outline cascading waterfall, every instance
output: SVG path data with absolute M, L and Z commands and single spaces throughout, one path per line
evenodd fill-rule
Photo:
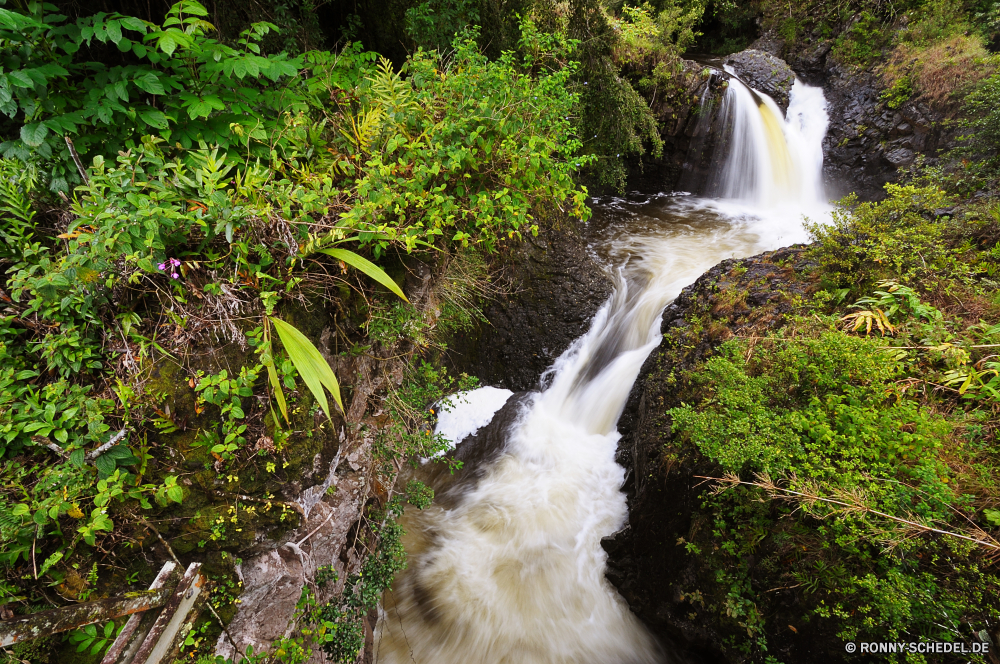
M 709 191 L 713 196 L 743 201 L 758 206 L 770 206 L 817 202 L 822 196 L 821 168 L 822 164 L 821 142 L 828 123 L 822 89 L 809 87 L 797 82 L 793 88 L 786 118 L 773 100 L 765 94 L 754 91 L 737 78 L 732 77 L 720 108 L 719 120 L 726 133 L 728 152 L 722 167 L 715 176 Z
M 615 293 L 597 314 L 588 333 L 561 356 L 546 375 L 547 388 L 525 398 L 500 450 L 464 490 L 423 510 L 408 510 L 403 519 L 409 563 L 384 598 L 376 636 L 376 661 L 386 664 L 638 664 L 669 659 L 604 577 L 606 557 L 599 541 L 625 524 L 624 469 L 614 462 L 619 435 L 615 426 L 644 359 L 659 342 L 661 310 L 704 271 L 724 258 L 748 255 L 803 239 L 802 213 L 822 213 L 821 142 L 827 122 L 822 92 L 796 82 L 786 120 L 772 100 L 736 82 L 729 87 L 724 104 L 733 138 L 718 182 L 725 200 L 662 196 L 646 203 L 615 200 L 598 209 L 606 223 L 594 250 L 607 261 L 617 281 Z M 494 391 L 456 402 L 454 409 L 467 411 L 450 419 L 452 429 L 475 432 L 506 398 Z M 774 213 L 774 205 L 796 208 Z

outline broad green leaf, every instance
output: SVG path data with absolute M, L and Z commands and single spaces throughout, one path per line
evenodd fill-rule
M 27 16 L 4 9 L 0 9 L 0 26 L 11 30 L 20 31 L 29 28 L 46 28 L 48 26 L 33 19 Z
M 378 266 L 359 255 L 349 250 L 333 248 L 319 250 L 320 252 L 334 257 L 360 270 L 372 279 L 385 286 L 392 292 L 408 303 L 408 300 L 403 292 L 393 279 L 388 275 Z
M 108 37 L 113 43 L 117 44 L 122 38 L 120 22 L 116 20 L 106 22 L 105 29 Z
M 29 75 L 22 70 L 16 70 L 7 73 L 8 77 L 12 84 L 18 87 L 31 88 L 34 84 L 34 83 Z
M 168 126 L 168 121 L 166 116 L 161 111 L 147 107 L 138 111 L 139 116 L 143 122 L 150 126 L 160 129 L 166 129 Z
M 332 420 L 327 399 L 323 389 L 324 385 L 330 392 L 343 413 L 344 411 L 338 381 L 328 363 L 308 338 L 292 325 L 273 317 L 267 317 L 273 324 L 294 366 L 324 411 L 328 418 Z
M 173 36 L 163 33 L 157 41 L 157 47 L 168 55 L 172 55 L 176 49 L 178 44 L 177 43 Z
M 208 11 L 203 5 L 195 0 L 182 0 L 176 5 L 172 9 L 179 9 L 180 13 L 196 16 L 208 16 Z
M 32 147 L 36 147 L 42 144 L 49 131 L 47 127 L 41 123 L 33 123 L 28 125 L 24 125 L 20 131 L 20 135 L 25 144 Z
M 166 491 L 167 497 L 174 502 L 178 503 L 182 503 L 183 499 L 183 490 L 181 486 L 173 485 L 175 486 L 168 487 Z
M 94 460 L 94 463 L 101 475 L 106 476 L 111 474 L 115 470 L 116 464 L 115 459 L 106 454 L 98 457 Z
M 159 95 L 165 94 L 165 90 L 158 76 L 152 72 L 147 72 L 142 75 L 138 76 L 133 79 L 134 84 L 142 90 L 150 94 Z
M 146 25 L 142 20 L 134 17 L 123 17 L 120 22 L 123 27 L 140 32 L 145 34 L 147 30 Z

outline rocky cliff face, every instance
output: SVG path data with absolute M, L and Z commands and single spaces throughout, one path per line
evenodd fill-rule
M 768 95 L 774 100 L 783 111 L 787 110 L 790 92 L 796 78 L 795 74 L 785 61 L 768 52 L 754 49 L 749 49 L 728 56 L 725 61 L 725 65 L 732 68 L 737 76 L 751 87 Z
M 935 161 L 938 152 L 955 146 L 955 133 L 947 127 L 942 113 L 919 101 L 908 101 L 893 110 L 880 97 L 883 87 L 876 74 L 849 70 L 833 63 L 828 70 L 828 77 L 824 86 L 830 110 L 830 126 L 824 141 L 824 171 L 828 186 L 835 195 L 855 191 L 861 198 L 882 198 L 884 183 L 897 181 L 899 169 L 911 166 L 917 155 L 923 154 L 931 164 Z
M 786 111 L 794 78 L 823 88 L 828 104 L 830 123 L 824 142 L 824 173 L 828 194 L 834 199 L 854 191 L 863 199 L 882 199 L 884 183 L 897 181 L 900 169 L 910 167 L 921 154 L 927 163 L 934 163 L 940 151 L 955 147 L 957 132 L 947 123 L 947 113 L 919 100 L 909 100 L 892 109 L 881 96 L 884 88 L 877 73 L 839 64 L 830 55 L 832 40 L 822 40 L 790 49 L 775 34 L 767 34 L 753 43 L 750 49 L 728 56 L 724 61 L 746 84 L 771 96 L 782 109 Z M 676 78 L 678 88 L 651 105 L 661 124 L 665 151 L 660 159 L 635 160 L 629 174 L 629 188 L 641 191 L 683 190 L 701 195 L 718 156 L 715 151 L 718 124 L 715 120 L 730 75 L 722 70 L 712 74 L 709 67 L 686 59 Z
M 484 313 L 487 320 L 471 333 L 462 333 L 449 340 L 446 361 L 455 369 L 479 377 L 482 384 L 505 388 L 517 392 L 536 388 L 541 374 L 579 337 L 587 330 L 593 316 L 611 293 L 612 284 L 608 275 L 587 249 L 584 224 L 563 218 L 557 222 L 543 226 L 537 237 L 527 236 L 524 241 L 508 249 L 508 253 L 500 258 L 502 269 L 495 275 L 506 294 L 486 304 Z

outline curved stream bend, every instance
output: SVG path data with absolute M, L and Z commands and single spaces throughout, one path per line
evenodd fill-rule
M 603 227 L 594 249 L 613 269 L 618 283 L 614 293 L 596 316 L 588 333 L 573 344 L 546 374 L 547 388 L 505 408 L 516 414 L 491 461 L 453 500 L 439 501 L 422 511 L 408 510 L 404 518 L 409 565 L 385 597 L 375 640 L 377 661 L 386 664 L 638 664 L 668 659 L 604 576 L 606 557 L 599 541 L 625 524 L 624 470 L 614 462 L 619 435 L 615 426 L 645 357 L 658 345 L 661 311 L 686 285 L 724 258 L 749 255 L 805 240 L 801 217 L 826 215 L 827 207 L 821 196 L 821 143 L 827 120 L 822 92 L 796 82 L 785 122 L 771 100 L 736 81 L 729 86 L 721 115 L 732 140 L 715 188 L 724 200 L 700 199 L 688 196 L 659 196 L 643 202 L 605 200 L 594 215 Z M 497 410 L 499 400 L 474 397 L 456 408 Z M 484 421 L 482 412 L 467 413 L 469 421 Z

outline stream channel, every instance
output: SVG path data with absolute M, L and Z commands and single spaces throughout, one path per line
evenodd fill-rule
M 723 259 L 746 256 L 808 240 L 804 220 L 821 223 L 831 213 L 822 189 L 822 140 L 828 123 L 823 91 L 795 81 L 786 115 L 767 97 L 732 78 L 711 131 L 723 132 L 714 174 L 701 197 L 680 192 L 594 199 L 590 247 L 616 281 L 614 292 L 592 321 L 591 327 L 543 374 L 540 391 L 517 395 L 489 387 L 454 396 L 438 422 L 438 431 L 457 443 L 467 468 L 456 476 L 428 469 L 424 474 L 438 496 L 425 510 L 408 509 L 402 520 L 409 563 L 384 598 L 375 635 L 376 662 L 383 664 L 634 664 L 672 661 L 605 578 L 606 555 L 600 541 L 627 523 L 626 497 L 621 491 L 625 470 L 615 462 L 618 439 L 617 422 L 645 358 L 659 344 L 661 312 L 684 288 Z

